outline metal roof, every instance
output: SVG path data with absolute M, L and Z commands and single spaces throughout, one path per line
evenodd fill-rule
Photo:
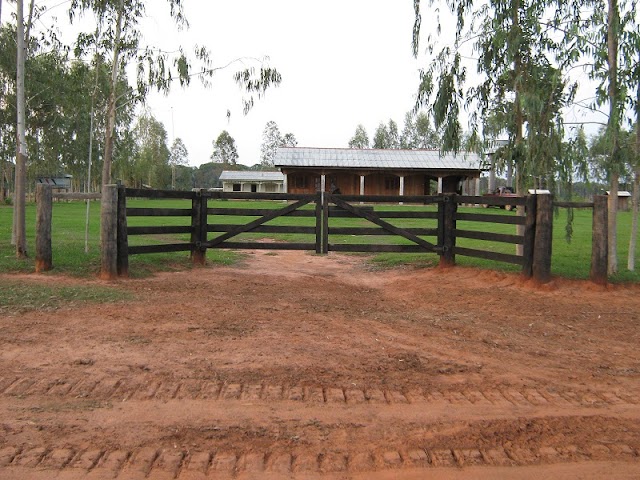
M 261 181 L 284 182 L 284 175 L 280 172 L 258 171 L 221 171 L 220 180 L 235 181 Z
M 312 167 L 335 168 L 398 169 L 443 170 L 471 170 L 478 171 L 481 167 L 481 160 L 478 154 L 461 152 L 456 154 L 450 153 L 441 154 L 438 150 L 365 149 L 331 148 L 312 148 L 282 147 L 277 150 L 274 160 L 275 167 Z

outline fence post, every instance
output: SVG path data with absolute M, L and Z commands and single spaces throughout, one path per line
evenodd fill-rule
M 117 276 L 128 277 L 128 270 L 129 266 L 128 261 L 128 241 L 127 226 L 126 203 L 126 191 L 124 185 L 118 184 L 117 196 Z
M 36 220 L 36 260 L 35 267 L 36 273 L 47 271 L 53 269 L 52 260 L 52 241 L 51 237 L 52 227 L 52 186 L 39 183 L 36 188 L 37 215 Z
M 117 278 L 117 222 L 117 185 L 103 185 L 101 199 L 101 270 L 100 275 L 102 279 L 111 280 Z
M 536 227 L 536 195 L 529 195 L 526 197 L 525 212 L 525 219 L 523 251 L 523 266 L 522 273 L 525 278 L 531 278 L 533 274 L 533 267 L 534 247 Z
M 594 201 L 592 231 L 592 250 L 590 276 L 591 281 L 598 284 L 606 285 L 608 281 L 608 272 L 607 268 L 608 262 L 608 217 L 607 196 L 594 196 Z
M 206 222 L 206 197 L 203 196 L 201 188 L 200 190 L 196 191 L 192 203 L 192 227 L 191 242 L 193 245 L 191 252 L 191 258 L 194 265 L 204 265 L 206 260 L 206 250 L 202 245 L 206 240 L 206 231 L 207 227 Z
M 456 242 L 456 234 L 455 236 L 457 207 L 456 194 L 443 194 L 443 203 L 439 205 L 439 240 L 441 240 L 442 252 L 440 259 L 440 266 L 446 267 L 455 265 L 455 257 L 454 250 Z
M 322 209 L 322 254 L 328 254 L 329 248 L 329 235 L 328 231 L 329 215 L 329 203 L 328 194 L 322 190 L 320 193 L 321 197 Z
M 323 245 L 322 241 L 323 237 L 323 212 L 322 197 L 321 192 L 317 192 L 315 201 L 316 205 L 315 208 L 316 222 L 315 231 L 316 229 L 315 249 L 317 255 L 323 253 Z
M 542 194 L 544 195 L 536 195 L 536 213 L 535 236 L 533 252 L 533 263 L 532 268 L 533 278 L 540 283 L 548 283 L 551 279 L 552 234 L 553 220 L 553 199 L 552 195 Z

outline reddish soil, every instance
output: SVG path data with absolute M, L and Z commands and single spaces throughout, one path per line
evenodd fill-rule
M 75 308 L 0 316 L 0 479 L 149 478 L 153 479 L 250 478 L 474 479 L 479 478 L 640 478 L 640 288 L 633 286 L 598 287 L 586 282 L 558 281 L 539 287 L 514 275 L 465 268 L 370 270 L 358 256 L 252 252 L 242 265 L 160 274 L 152 278 L 94 283 L 132 292 L 134 300 Z M 19 276 L 24 282 L 88 283 L 58 276 Z

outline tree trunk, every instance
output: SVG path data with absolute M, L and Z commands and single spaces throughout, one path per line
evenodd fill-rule
M 108 107 L 106 131 L 104 159 L 102 177 L 102 185 L 106 185 L 111 183 L 111 171 L 113 152 L 113 148 L 116 118 L 116 104 L 117 94 L 116 90 L 119 66 L 120 46 L 122 30 L 122 25 L 124 17 L 124 7 L 123 2 L 120 2 L 119 7 L 114 43 L 112 70 L 111 87 L 109 96 Z
M 524 118 L 521 105 L 521 84 L 523 73 L 522 57 L 517 49 L 514 55 L 514 84 L 513 86 L 515 94 L 514 102 L 515 114 L 515 147 L 516 155 L 515 160 L 516 194 L 524 196 L 524 176 L 523 167 L 524 159 L 522 158 L 523 150 L 522 146 L 523 142 L 523 128 Z M 520 37 L 519 15 L 520 1 L 516 0 L 513 3 L 513 26 L 515 37 Z M 524 206 L 517 206 L 516 211 L 517 216 L 525 217 L 525 210 Z M 524 235 L 525 225 L 517 225 L 516 230 L 517 235 Z M 516 247 L 516 254 L 522 256 L 524 252 L 523 244 L 518 244 Z
M 610 176 L 611 180 L 610 197 L 608 203 L 608 233 L 609 237 L 608 246 L 608 272 L 610 276 L 618 272 L 617 249 L 617 215 L 619 171 L 619 133 L 618 84 L 618 45 L 619 13 L 617 0 L 608 0 L 607 39 L 607 47 L 608 77 L 609 81 L 608 92 L 610 107 L 608 126 L 608 134 L 611 148 L 610 159 Z
M 635 165 L 636 165 L 634 178 L 633 201 L 632 226 L 628 255 L 628 268 L 631 272 L 635 270 L 635 253 L 637 241 L 638 221 L 640 194 L 640 62 L 636 69 L 637 88 L 636 105 L 636 122 Z
M 17 0 L 17 65 L 16 88 L 17 118 L 17 137 L 15 183 L 14 221 L 16 256 L 20 258 L 27 257 L 25 212 L 26 200 L 26 164 L 27 154 L 26 150 L 25 117 L 25 49 L 23 9 L 23 0 Z

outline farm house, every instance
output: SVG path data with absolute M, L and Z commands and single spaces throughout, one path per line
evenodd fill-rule
M 316 191 L 322 191 L 352 195 L 428 195 L 440 193 L 462 193 L 470 195 L 478 195 L 481 170 L 481 159 L 477 154 L 459 152 L 458 154 L 448 153 L 443 154 L 435 150 L 409 150 L 391 149 L 387 150 L 335 148 L 313 148 L 283 147 L 278 149 L 273 164 L 281 170 L 284 176 L 284 191 L 291 193 L 312 193 Z
M 284 175 L 279 172 L 241 171 L 223 171 L 220 176 L 220 180 L 223 185 L 223 191 L 228 192 L 243 192 L 266 193 L 284 193 Z

